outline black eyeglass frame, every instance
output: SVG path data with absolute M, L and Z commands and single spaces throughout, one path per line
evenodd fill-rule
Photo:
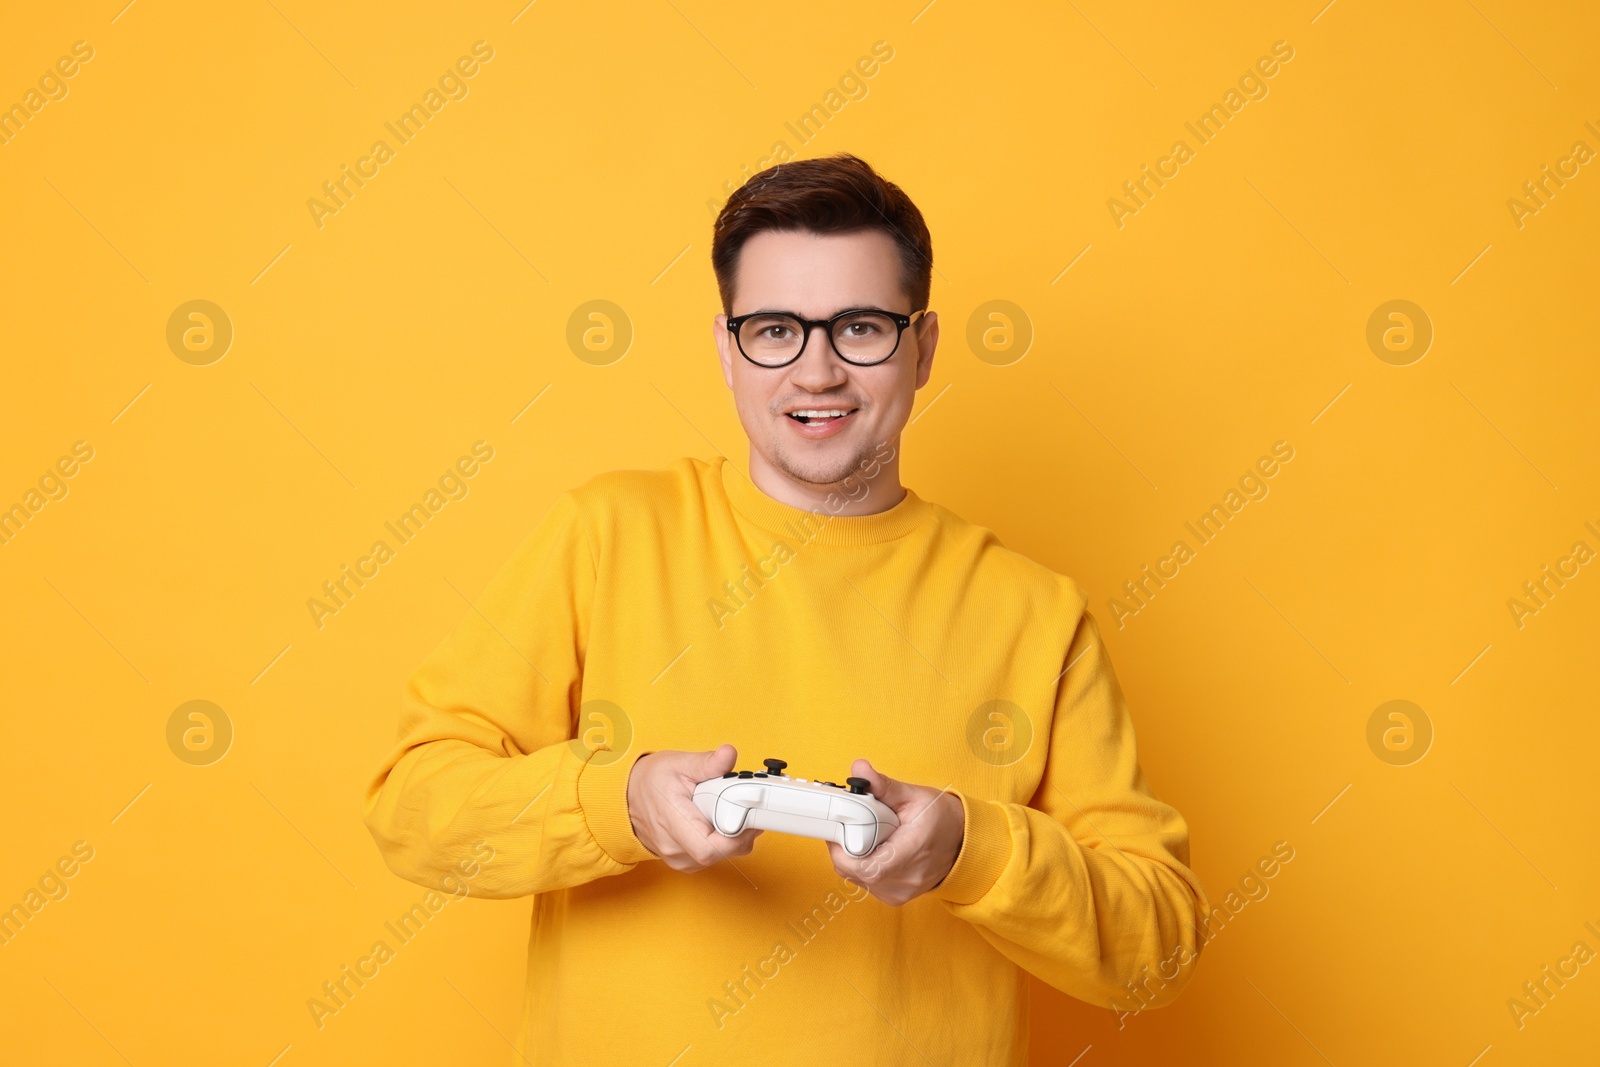
M 866 367 L 879 365 L 897 353 L 905 331 L 917 319 L 927 314 L 928 309 L 924 308 L 906 315 L 873 307 L 860 307 L 843 310 L 829 319 L 809 320 L 793 312 L 765 310 L 726 319 L 727 329 L 733 334 L 738 351 L 748 362 L 765 369 L 779 369 L 790 365 L 802 356 L 814 327 L 824 326 L 829 345 L 841 360 L 853 366 Z M 833 327 L 839 320 L 864 312 L 885 315 L 891 318 L 898 328 L 895 346 L 886 356 L 868 363 L 851 360 L 840 352 L 833 339 Z M 802 324 L 802 343 L 794 356 L 782 363 L 763 363 L 752 358 L 743 349 L 739 334 L 740 327 L 746 320 L 763 315 L 782 315 Z

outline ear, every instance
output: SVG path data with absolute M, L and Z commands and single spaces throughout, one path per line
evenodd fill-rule
M 731 390 L 733 386 L 733 339 L 727 327 L 728 315 L 720 313 L 713 318 L 713 339 L 717 347 L 726 385 Z
M 917 337 L 919 351 L 916 375 L 916 388 L 921 389 L 930 379 L 934 356 L 939 336 L 939 325 L 937 313 L 929 311 L 912 327 Z

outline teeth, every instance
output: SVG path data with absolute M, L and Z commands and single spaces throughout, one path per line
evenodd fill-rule
M 799 417 L 821 418 L 842 417 L 850 412 L 842 409 L 829 410 L 807 409 L 802 409 L 791 412 L 791 415 Z

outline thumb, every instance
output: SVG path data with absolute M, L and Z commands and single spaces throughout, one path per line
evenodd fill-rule
M 702 781 L 721 776 L 734 768 L 737 758 L 737 751 L 732 744 L 723 744 L 716 749 L 701 754 L 696 772 L 699 776 L 697 780 Z
M 905 784 L 879 772 L 867 759 L 858 759 L 853 762 L 851 769 L 852 776 L 863 778 L 869 781 L 869 792 L 878 800 L 897 812 L 904 803 L 911 799 Z

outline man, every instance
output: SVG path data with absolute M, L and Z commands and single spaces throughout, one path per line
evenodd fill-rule
M 928 305 L 933 250 L 923 218 L 906 194 L 849 155 L 781 164 L 752 178 L 721 210 L 711 252 L 724 307 L 712 333 L 749 444 L 748 472 L 729 459 L 680 459 L 662 470 L 610 472 L 562 495 L 454 630 L 409 679 L 398 744 L 366 796 L 365 819 L 392 871 L 438 888 L 485 842 L 493 860 L 473 867 L 472 891 L 491 899 L 535 895 L 519 1051 L 532 1064 L 825 1063 L 1002 1065 L 1026 1062 L 1028 974 L 1096 1005 L 1128 1011 L 1167 1004 L 1189 979 L 1208 902 L 1189 863 L 1186 821 L 1153 795 L 1138 764 L 1132 722 L 1081 589 L 899 483 L 900 435 L 931 371 L 940 325 Z M 900 826 L 866 858 L 853 859 L 836 844 L 770 831 L 720 836 L 690 800 L 695 784 L 772 757 L 806 779 L 865 778 Z

